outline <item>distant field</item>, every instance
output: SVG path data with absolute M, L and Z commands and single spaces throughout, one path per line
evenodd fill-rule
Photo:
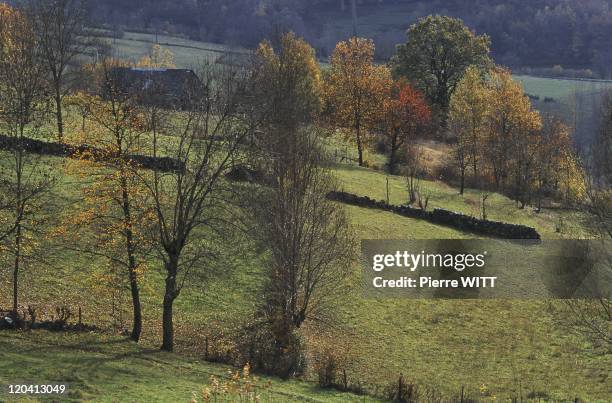
M 156 38 L 159 44 L 171 50 L 174 55 L 175 64 L 180 68 L 197 68 L 203 61 L 214 62 L 226 52 L 246 52 L 246 50 L 241 48 L 236 48 L 218 44 L 188 40 L 183 38 L 163 35 L 154 36 L 156 35 L 131 32 L 125 32 L 124 36 L 119 39 L 108 39 L 117 57 L 136 61 L 148 53 L 152 45 L 156 43 Z
M 575 94 L 588 94 L 595 95 L 607 89 L 612 89 L 612 82 L 585 81 L 565 79 L 554 79 L 520 75 L 515 75 L 515 79 L 522 82 L 527 93 L 538 96 L 543 100 L 547 96 L 559 101 L 569 102 Z
M 554 79 L 520 75 L 514 77 L 524 84 L 525 90 L 529 94 L 539 96 L 542 100 L 547 97 L 566 103 L 575 94 L 597 94 L 603 90 L 612 88 L 612 83 L 582 81 L 565 79 Z M 243 48 L 231 47 L 219 44 L 195 41 L 178 37 L 163 35 L 157 35 L 157 42 L 172 51 L 174 55 L 176 65 L 181 68 L 194 68 L 204 60 L 214 62 L 227 51 L 242 53 L 249 51 Z M 151 47 L 156 41 L 156 35 L 131 32 L 125 32 L 123 38 L 110 41 L 117 57 L 136 60 L 148 53 Z M 377 24 L 377 14 L 369 15 L 359 27 L 364 27 L 363 35 L 368 36 L 368 32 L 375 32 L 388 24 L 389 20 L 398 24 L 406 19 L 403 15 L 389 12 L 387 9 L 375 7 L 380 15 L 381 22 Z M 342 20 L 329 22 L 333 28 L 337 24 L 339 30 L 344 24 Z M 410 7 L 405 6 L 407 13 Z

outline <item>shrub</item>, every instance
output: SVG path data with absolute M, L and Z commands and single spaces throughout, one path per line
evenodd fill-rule
M 354 354 L 350 346 L 351 344 L 350 340 L 346 339 L 341 335 L 318 328 L 307 330 L 307 351 L 308 365 L 311 376 L 315 376 L 320 387 L 325 388 L 333 387 L 342 390 L 348 390 L 355 391 L 354 385 L 350 386 L 347 373 Z
M 258 322 L 245 326 L 242 334 L 237 343 L 237 359 L 243 362 L 249 362 L 254 369 L 260 370 L 266 373 L 286 378 L 303 374 L 305 367 L 305 360 L 303 348 L 303 342 L 299 332 L 295 331 L 286 336 L 282 346 L 277 343 L 277 338 L 273 332 L 270 324 L 265 322 Z
M 401 373 L 398 380 L 390 384 L 387 388 L 387 394 L 386 398 L 392 402 L 401 403 L 408 403 L 417 402 L 420 396 L 419 393 L 419 389 L 417 385 L 413 383 L 408 383 Z
M 213 375 L 210 378 L 210 385 L 202 389 L 200 400 L 198 400 L 198 396 L 193 396 L 190 403 L 218 401 L 260 402 L 261 398 L 261 394 L 270 388 L 271 382 L 269 381 L 264 384 L 260 384 L 258 378 L 251 375 L 250 370 L 251 368 L 248 362 L 241 371 L 232 372 L 228 371 L 228 379 L 221 380 Z

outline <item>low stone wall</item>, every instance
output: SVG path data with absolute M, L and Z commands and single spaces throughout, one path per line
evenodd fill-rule
M 244 165 L 237 165 L 231 169 L 225 174 L 226 178 L 232 181 L 239 182 L 244 182 L 253 183 L 266 186 L 273 186 L 273 179 L 261 172 Z
M 92 156 L 94 160 L 98 157 L 103 159 L 102 152 L 94 147 L 84 146 L 79 146 L 75 147 L 70 145 L 53 142 L 49 142 L 28 138 L 24 138 L 20 140 L 14 137 L 0 135 L 0 149 L 9 150 L 14 150 L 20 148 L 26 152 L 34 154 L 70 158 L 76 155 L 85 153 Z M 177 160 L 166 157 L 153 157 L 141 155 L 130 155 L 129 158 L 142 168 L 166 172 L 179 172 L 184 170 L 184 165 Z
M 483 220 L 470 216 L 442 209 L 435 209 L 430 212 L 404 205 L 404 206 L 391 205 L 383 201 L 378 201 L 365 196 L 359 196 L 349 193 L 348 192 L 331 192 L 327 195 L 328 199 L 355 206 L 378 209 L 395 213 L 402 216 L 424 220 L 436 224 L 451 227 L 463 231 L 494 237 L 506 239 L 540 239 L 540 235 L 534 228 L 526 226 L 487 220 Z

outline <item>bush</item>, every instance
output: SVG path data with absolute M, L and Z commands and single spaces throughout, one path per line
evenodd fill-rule
M 233 372 L 229 371 L 229 377 L 225 380 L 221 380 L 213 375 L 210 378 L 210 385 L 202 389 L 200 401 L 195 393 L 190 403 L 218 401 L 260 402 L 261 397 L 261 393 L 267 391 L 271 385 L 270 381 L 264 384 L 260 384 L 258 378 L 252 376 L 250 370 L 250 363 L 246 363 L 241 371 Z
M 390 384 L 387 388 L 387 394 L 386 398 L 392 402 L 401 403 L 408 403 L 417 402 L 420 396 L 419 393 L 419 389 L 417 385 L 413 383 L 408 383 L 401 373 L 397 381 Z
M 352 342 L 336 332 L 325 331 L 328 329 L 313 328 L 306 332 L 307 337 L 308 365 L 311 376 L 315 376 L 320 387 L 325 388 L 336 388 L 341 390 L 357 392 L 361 389 L 349 384 L 347 373 L 354 354 L 350 346 Z
M 258 322 L 244 327 L 243 333 L 237 344 L 237 348 L 238 360 L 251 363 L 253 369 L 259 370 L 269 374 L 278 376 L 283 378 L 287 378 L 303 374 L 305 367 L 305 356 L 303 350 L 303 342 L 299 333 L 295 331 L 285 337 L 282 343 L 280 343 L 272 330 L 272 326 L 268 323 L 264 322 Z

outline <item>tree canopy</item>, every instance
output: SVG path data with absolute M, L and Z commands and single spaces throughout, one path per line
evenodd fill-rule
M 487 35 L 477 36 L 459 19 L 443 16 L 428 16 L 410 27 L 407 33 L 407 40 L 405 44 L 398 45 L 396 55 L 392 61 L 395 74 L 406 77 L 414 82 L 426 95 L 430 103 L 444 110 L 448 108 L 452 94 L 468 67 L 473 66 L 484 68 L 490 64 L 489 51 L 490 41 Z

